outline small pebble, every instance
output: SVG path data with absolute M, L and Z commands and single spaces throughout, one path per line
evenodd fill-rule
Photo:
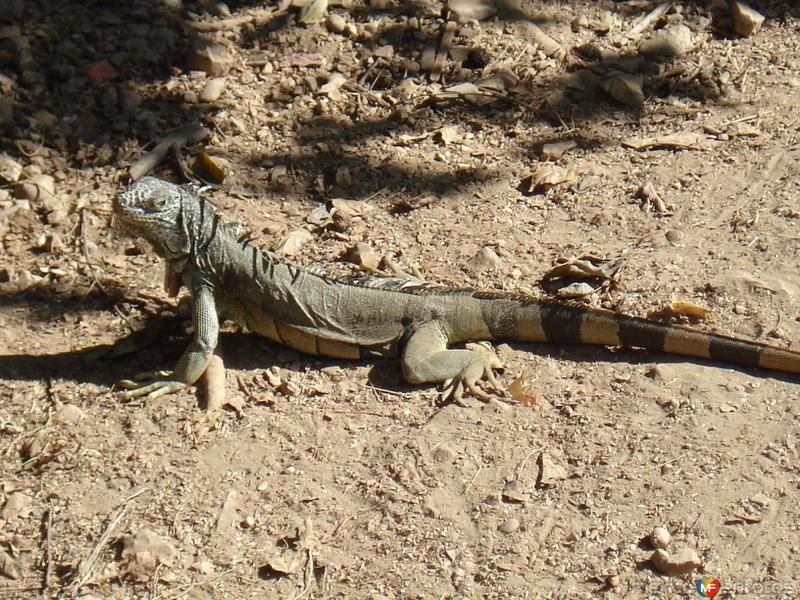
M 663 549 L 667 547 L 671 539 L 669 531 L 665 527 L 658 526 L 653 529 L 650 535 L 650 541 L 653 547 L 659 549 Z
M 344 17 L 335 13 L 333 13 L 328 15 L 326 22 L 327 29 L 334 33 L 341 33 L 346 29 L 347 23 Z
M 520 523 L 517 519 L 513 518 L 509 518 L 500 525 L 498 529 L 502 532 L 508 534 L 512 533 L 519 529 Z
M 200 99 L 204 102 L 212 102 L 217 100 L 220 96 L 225 88 L 226 82 L 223 78 L 213 78 L 208 80 L 200 94 Z

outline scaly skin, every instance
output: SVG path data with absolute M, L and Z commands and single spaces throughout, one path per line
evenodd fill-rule
M 229 318 L 265 337 L 305 353 L 344 359 L 399 356 L 408 383 L 448 382 L 447 393 L 458 402 L 466 390 L 484 399 L 487 395 L 476 385 L 484 378 L 497 389 L 492 370 L 500 366 L 497 356 L 480 345 L 469 345 L 464 349 L 450 349 L 449 345 L 471 341 L 492 340 L 593 344 L 633 347 L 714 360 L 739 365 L 800 374 L 800 353 L 761 343 L 530 296 L 450 288 L 394 278 L 337 279 L 314 273 L 277 255 L 240 242 L 205 201 L 186 188 L 147 176 L 120 193 L 114 200 L 114 215 L 126 230 L 147 240 L 166 261 L 166 288 L 173 297 L 184 285 L 192 294 L 194 337 L 172 373 L 150 377 L 146 382 L 125 382 L 130 389 L 122 395 L 127 398 L 142 396 L 152 398 L 174 392 L 194 383 L 203 373 L 217 344 L 219 317 Z

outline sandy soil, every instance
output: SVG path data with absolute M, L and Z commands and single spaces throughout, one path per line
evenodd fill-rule
M 187 160 L 204 150 L 227 174 L 222 186 L 206 193 L 228 221 L 241 223 L 259 246 L 272 247 L 300 227 L 311 233 L 293 259 L 352 273 L 348 249 L 359 243 L 425 280 L 541 294 L 537 281 L 559 258 L 591 254 L 624 261 L 617 288 L 588 301 L 644 317 L 679 299 L 711 309 L 711 317 L 697 326 L 796 348 L 800 340 L 800 41 L 800 11 L 792 2 L 753 4 L 767 19 L 750 37 L 733 34 L 727 2 L 680 2 L 639 35 L 625 35 L 656 2 L 501 2 L 499 15 L 458 24 L 438 82 L 419 66 L 437 49 L 445 23 L 442 2 L 330 2 L 325 22 L 303 26 L 296 6 L 270 16 L 271 3 L 89 2 L 11 2 L 0 20 L 0 378 L 0 596 L 7 598 L 366 598 L 694 598 L 696 578 L 719 578 L 722 598 L 797 597 L 800 593 L 800 381 L 796 378 L 629 350 L 502 344 L 505 386 L 524 373 L 533 402 L 443 405 L 434 386 L 406 386 L 394 361 L 357 364 L 308 358 L 228 326 L 220 344 L 227 371 L 228 406 L 208 414 L 195 388 L 149 402 L 120 402 L 115 383 L 142 370 L 170 368 L 187 343 L 185 312 L 162 289 L 162 266 L 151 250 L 112 229 L 110 200 L 127 182 L 129 167 L 165 133 L 196 121 L 208 128 L 206 140 L 181 150 Z M 653 566 L 650 534 L 658 525 L 670 531 L 669 554 L 695 553 L 699 566 L 684 575 L 665 575 Z M 203 94 L 209 76 L 186 61 L 197 35 L 223 46 L 227 55 L 207 66 L 225 86 L 217 100 Z M 563 169 L 569 181 L 530 194 L 529 177 L 546 163 Z M 676 56 L 646 56 L 639 45 L 665 31 L 679 42 Z M 350 218 L 328 218 L 335 199 L 367 201 Z M 638 140 L 677 134 L 681 144 L 635 150 Z M 152 173 L 184 182 L 171 153 Z M 533 23 L 556 41 L 551 56 L 542 50 Z M 660 208 L 637 193 L 649 182 L 664 202 Z M 557 158 L 543 143 L 575 141 Z M 611 97 L 620 82 L 627 84 L 628 106 Z

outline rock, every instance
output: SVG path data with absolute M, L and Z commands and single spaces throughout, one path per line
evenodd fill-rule
M 334 33 L 342 33 L 346 29 L 347 23 L 344 17 L 339 14 L 333 13 L 328 15 L 326 22 L 327 29 Z
M 696 552 L 690 548 L 684 547 L 670 554 L 663 549 L 658 549 L 651 555 L 650 560 L 659 572 L 672 576 L 679 576 L 688 574 L 702 566 L 702 562 Z
M 301 391 L 300 386 L 296 383 L 292 381 L 288 380 L 283 380 L 280 385 L 279 388 L 280 393 L 287 397 L 287 398 L 297 396 Z
M 188 63 L 189 68 L 193 70 L 204 71 L 208 76 L 217 77 L 226 74 L 233 62 L 233 58 L 224 46 L 214 42 L 210 42 L 201 38 L 196 38 L 193 43 L 189 54 Z
M 226 82 L 223 78 L 212 78 L 206 82 L 203 89 L 200 94 L 200 99 L 204 102 L 214 102 L 219 98 L 225 88 Z
M 640 108 L 644 102 L 643 83 L 643 77 L 625 73 L 619 73 L 603 82 L 602 86 L 605 91 L 615 99 L 623 104 L 633 108 Z
M 652 531 L 650 535 L 650 541 L 653 547 L 657 549 L 664 549 L 668 546 L 671 539 L 670 533 L 665 527 L 657 526 Z
M 61 209 L 55 209 L 48 212 L 46 216 L 46 220 L 49 225 L 57 226 L 62 224 L 66 221 L 67 217 L 67 212 Z
M 736 33 L 743 36 L 749 36 L 757 32 L 761 27 L 765 19 L 765 17 L 746 3 L 741 1 L 737 1 L 732 4 L 731 10 L 733 19 L 733 28 Z
M 493 249 L 487 246 L 480 249 L 477 254 L 470 259 L 467 263 L 468 268 L 475 273 L 479 273 L 490 269 L 494 269 L 498 267 L 500 263 L 500 259 Z
M 56 414 L 56 420 L 61 423 L 69 425 L 75 425 L 83 419 L 85 415 L 84 411 L 79 407 L 73 404 L 65 404 L 60 408 Z
M 501 524 L 498 528 L 501 532 L 508 534 L 512 533 L 518 530 L 520 526 L 520 521 L 514 518 L 509 518 Z
M 18 183 L 14 186 L 13 191 L 15 198 L 27 200 L 35 202 L 46 203 L 51 203 L 54 199 L 53 194 L 46 188 L 30 180 Z
M 639 47 L 639 53 L 646 56 L 655 57 L 675 57 L 682 56 L 689 52 L 693 46 L 693 36 L 691 30 L 685 25 L 679 24 L 655 32 L 648 38 L 641 43 Z
M 19 179 L 22 173 L 23 167 L 20 163 L 7 154 L 0 154 L 0 181 L 7 183 L 16 183 Z
M 489 0 L 450 0 L 449 4 L 449 8 L 455 17 L 456 21 L 460 23 L 466 23 L 474 20 L 479 21 L 484 20 L 496 14 L 497 10 L 496 6 Z

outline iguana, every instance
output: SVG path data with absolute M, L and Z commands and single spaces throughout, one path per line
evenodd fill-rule
M 450 345 L 479 340 L 501 340 L 632 347 L 800 374 L 800 352 L 770 345 L 592 308 L 519 294 L 458 289 L 397 278 L 338 279 L 311 271 L 271 252 L 263 252 L 237 237 L 207 202 L 190 189 L 147 176 L 129 186 L 114 198 L 114 215 L 125 230 L 148 241 L 166 262 L 166 290 L 174 297 L 184 285 L 192 295 L 193 338 L 172 372 L 129 385 L 124 397 L 159 397 L 191 385 L 204 373 L 218 341 L 219 317 L 230 318 L 252 331 L 303 353 L 342 359 L 361 359 L 371 357 L 400 357 L 404 378 L 411 384 L 447 382 L 445 392 L 459 403 L 465 390 L 485 399 L 489 396 L 476 385 L 484 378 L 492 388 L 499 388 L 492 371 L 501 366 L 497 357 L 487 347 L 473 344 L 459 350 Z

